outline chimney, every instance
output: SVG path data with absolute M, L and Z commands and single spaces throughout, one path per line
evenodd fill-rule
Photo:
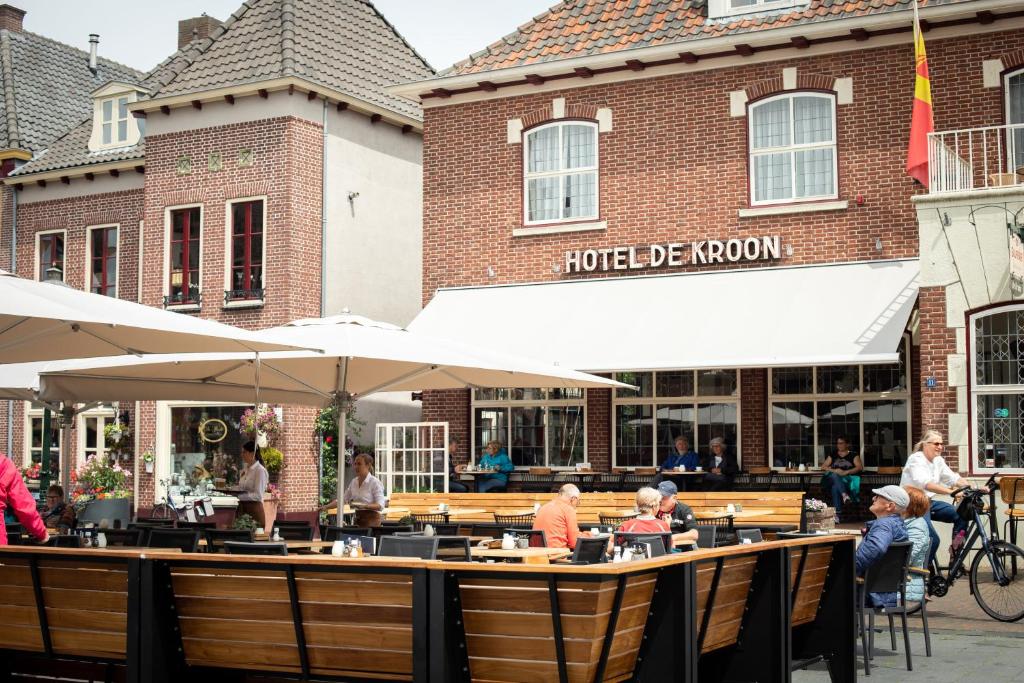
M 89 68 L 94 75 L 97 71 L 97 52 L 99 40 L 99 34 L 89 34 L 90 51 L 89 54 Z
M 178 23 L 178 50 L 189 44 L 193 39 L 201 39 L 209 37 L 217 27 L 221 26 L 221 21 L 209 16 L 204 13 L 202 16 L 181 20 Z
M 0 30 L 6 30 L 20 32 L 23 30 L 23 18 L 27 12 L 8 4 L 4 4 L 0 6 Z

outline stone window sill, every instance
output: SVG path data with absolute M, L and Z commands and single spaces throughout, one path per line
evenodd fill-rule
M 607 229 L 607 221 L 590 221 L 586 222 L 517 227 L 513 229 L 513 237 L 518 237 L 593 231 L 602 231 Z
M 813 202 L 804 203 L 744 208 L 738 210 L 738 217 L 744 218 L 818 212 L 844 210 L 848 209 L 848 201 L 844 200 Z
M 261 299 L 253 299 L 251 300 L 236 300 L 225 303 L 222 307 L 224 310 L 261 308 L 265 305 L 265 301 Z

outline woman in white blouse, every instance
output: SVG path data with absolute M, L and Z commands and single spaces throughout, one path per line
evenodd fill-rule
M 243 513 L 248 514 L 256 521 L 258 527 L 266 529 L 265 509 L 263 503 L 263 494 L 267 489 L 269 481 L 269 475 L 262 463 L 262 458 L 256 451 L 255 441 L 247 441 L 242 448 L 242 458 L 245 464 L 239 479 L 239 487 L 241 491 L 238 495 L 240 509 Z
M 384 509 L 385 499 L 383 484 L 373 473 L 373 458 L 368 454 L 357 454 L 353 460 L 353 468 L 355 476 L 349 483 L 344 493 L 343 500 L 345 504 L 351 504 L 356 507 L 354 523 L 356 527 L 381 527 L 381 516 L 380 511 Z M 333 500 L 320 507 L 322 511 L 336 506 L 337 501 Z

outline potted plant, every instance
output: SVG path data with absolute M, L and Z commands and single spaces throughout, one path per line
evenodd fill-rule
M 155 456 L 152 448 L 147 448 L 143 453 L 141 457 L 144 467 L 146 473 L 151 474 L 153 473 L 154 469 Z
M 265 518 L 268 532 L 269 532 L 277 515 L 278 508 L 280 504 L 281 496 L 280 489 L 273 483 L 269 484 L 263 500 Z
M 276 409 L 271 407 L 265 403 L 255 408 L 246 409 L 240 419 L 239 430 L 243 437 L 255 441 L 258 448 L 263 449 L 275 444 L 281 432 L 281 423 Z
M 123 459 L 131 454 L 132 446 L 132 433 L 130 427 L 120 421 L 120 418 L 104 426 L 104 437 L 107 448 L 107 452 L 114 457 Z
M 113 526 L 115 520 L 119 520 L 124 527 L 131 519 L 133 489 L 130 482 L 131 472 L 115 462 L 111 464 L 105 455 L 93 455 L 76 471 L 72 471 L 72 498 L 79 520 L 101 523 L 105 526 Z
M 257 524 L 255 519 L 249 515 L 243 513 L 243 514 L 235 518 L 231 528 L 234 529 L 255 531 Z
M 277 483 L 283 466 L 283 454 L 279 449 L 272 447 L 267 447 L 260 450 L 260 454 L 262 458 L 264 466 L 268 473 L 271 482 Z

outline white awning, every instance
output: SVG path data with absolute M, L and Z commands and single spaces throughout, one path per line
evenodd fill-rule
M 897 362 L 899 344 L 916 301 L 919 261 L 914 259 L 813 266 L 754 269 L 440 290 L 409 327 L 417 332 L 471 342 L 491 350 L 514 353 L 584 371 L 761 367 Z

